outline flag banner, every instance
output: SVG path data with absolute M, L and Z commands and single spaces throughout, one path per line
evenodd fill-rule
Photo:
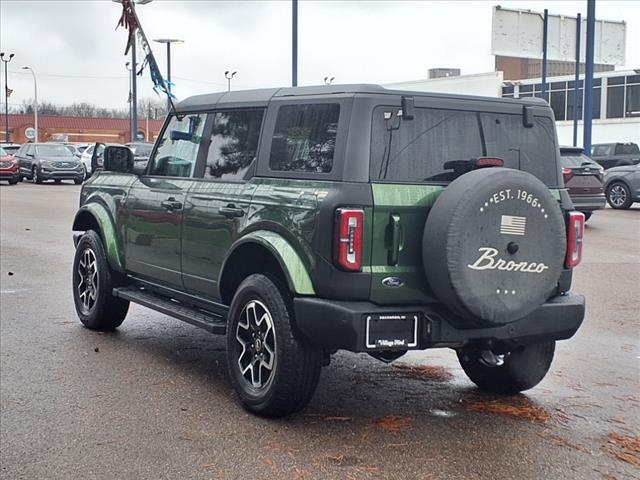
M 116 29 L 121 26 L 125 28 L 129 31 L 129 35 L 125 53 L 126 56 L 136 40 L 144 53 L 144 59 L 141 67 L 136 74 L 141 76 L 144 70 L 148 66 L 152 82 L 154 86 L 153 88 L 156 93 L 162 92 L 166 94 L 173 110 L 174 109 L 173 100 L 175 97 L 171 92 L 172 84 L 163 78 L 143 29 L 137 16 L 133 0 L 121 0 L 123 8 L 121 16 L 116 26 Z

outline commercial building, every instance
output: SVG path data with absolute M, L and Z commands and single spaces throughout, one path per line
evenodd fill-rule
M 130 139 L 130 119 L 61 116 L 53 115 L 38 115 L 39 141 L 61 141 L 75 143 L 91 143 L 95 142 L 114 143 L 127 143 Z M 31 114 L 10 114 L 8 118 L 9 122 L 9 133 L 10 141 L 16 143 L 25 143 L 29 141 L 28 130 L 33 130 L 35 117 Z M 138 137 L 143 140 L 154 141 L 158 135 L 164 120 L 138 119 Z M 0 137 L 3 141 L 5 137 L 5 118 L 0 116 Z

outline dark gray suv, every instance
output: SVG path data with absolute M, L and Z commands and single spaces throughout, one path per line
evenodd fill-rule
M 72 180 L 77 184 L 81 184 L 84 178 L 84 174 L 81 162 L 77 159 L 65 145 L 53 143 L 30 143 L 22 146 L 15 156 L 19 166 L 20 177 L 29 179 L 39 184 L 46 180 L 54 180 L 57 184 L 63 180 Z

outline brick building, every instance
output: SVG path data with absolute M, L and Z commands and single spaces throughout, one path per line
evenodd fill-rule
M 130 119 L 61 116 L 53 115 L 38 115 L 39 141 L 65 141 L 73 143 L 91 143 L 95 142 L 116 143 L 125 143 L 130 141 Z M 21 144 L 27 142 L 26 131 L 29 127 L 34 127 L 34 116 L 30 114 L 10 114 L 8 118 L 9 124 L 9 137 L 11 142 Z M 138 119 L 138 133 L 141 138 L 153 142 L 158 135 L 164 120 L 154 120 Z M 0 114 L 0 142 L 5 140 L 5 117 Z

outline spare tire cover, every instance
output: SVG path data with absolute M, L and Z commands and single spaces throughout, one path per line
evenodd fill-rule
M 427 280 L 438 299 L 455 313 L 466 319 L 474 319 L 489 325 L 500 325 L 521 319 L 544 303 L 555 289 L 561 273 L 566 249 L 566 237 L 562 211 L 547 187 L 533 175 L 517 170 L 502 168 L 486 168 L 469 172 L 450 183 L 437 199 L 428 215 L 423 236 L 423 259 Z

